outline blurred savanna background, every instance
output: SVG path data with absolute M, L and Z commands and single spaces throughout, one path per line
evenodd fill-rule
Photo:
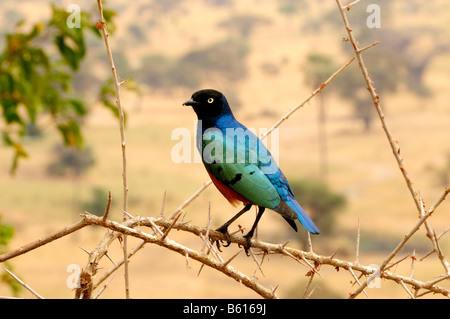
M 126 117 L 126 135 L 128 164 L 129 214 L 144 216 L 158 216 L 166 192 L 165 209 L 167 216 L 209 179 L 202 163 L 174 163 L 171 150 L 179 141 L 171 138 L 175 128 L 186 128 L 191 132 L 192 160 L 194 151 L 194 112 L 181 104 L 200 88 L 215 88 L 226 95 L 238 120 L 255 129 L 268 129 L 354 55 L 335 1 L 277 0 L 140 0 L 136 1 L 108 0 L 104 4 L 113 55 L 120 78 L 127 81 L 121 91 Z M 122 220 L 122 163 L 119 128 L 110 71 L 103 40 L 94 26 L 98 19 L 97 2 L 88 0 L 52 1 L 1 0 L 0 5 L 0 179 L 0 253 L 12 250 L 77 221 L 82 212 L 103 215 L 109 190 L 112 194 L 111 219 Z M 279 163 L 301 203 L 317 223 L 322 233 L 311 240 L 316 253 L 350 261 L 354 260 L 358 226 L 360 222 L 360 262 L 365 265 L 380 264 L 418 220 L 416 208 L 378 120 L 357 63 L 353 63 L 320 93 L 279 128 Z M 440 197 L 450 178 L 450 8 L 447 1 L 366 0 L 351 8 L 347 15 L 362 48 L 377 41 L 381 42 L 363 54 L 393 135 L 398 140 L 406 169 L 428 208 Z M 184 257 L 159 247 L 148 245 L 130 260 L 130 293 L 132 298 L 254 298 L 258 295 L 233 280 L 207 267 L 197 276 L 200 264 L 191 260 L 188 268 Z M 87 252 L 95 248 L 107 230 L 99 227 L 89 227 L 2 264 L 47 298 L 73 298 L 68 265 L 86 266 Z M 267 256 L 260 271 L 252 259 L 240 254 L 233 262 L 234 267 L 257 278 L 266 286 L 276 287 L 280 298 L 298 298 L 304 296 L 308 269 L 287 257 Z M 185 209 L 184 221 L 206 226 L 209 203 L 214 229 L 238 212 L 211 186 Z M 263 217 L 257 231 L 261 240 L 307 250 L 305 230 L 294 233 L 279 215 L 269 211 Z M 421 260 L 433 247 L 421 229 L 399 254 L 399 258 L 415 252 L 414 278 L 426 281 L 444 273 L 436 255 Z M 350 274 L 324 265 L 312 285 L 316 288 L 310 298 L 346 298 L 356 287 Z M 365 289 L 370 298 L 404 298 L 408 296 L 400 285 L 382 280 L 378 288 Z M 450 203 L 444 202 L 429 221 L 438 235 L 450 226 Z M 0 269 L 0 296 L 31 297 Z M 101 298 L 124 298 L 123 271 L 118 271 Z M 198 238 L 174 232 L 168 236 L 198 250 L 203 244 Z M 113 262 L 123 258 L 119 241 L 115 241 L 108 254 Z M 390 271 L 409 276 L 411 261 L 410 257 Z M 77 5 L 81 9 L 79 27 L 69 28 L 67 24 Z M 236 223 L 248 229 L 254 217 L 253 210 Z M 442 251 L 450 255 L 450 238 L 446 235 L 439 241 Z M 101 266 L 104 271 L 113 266 L 111 261 L 103 257 Z M 233 255 L 238 248 L 233 246 L 224 249 L 224 256 Z M 139 242 L 129 239 L 129 248 Z M 367 23 L 379 18 L 377 26 Z M 376 3 L 375 12 L 366 9 Z M 439 284 L 449 288 L 448 280 Z

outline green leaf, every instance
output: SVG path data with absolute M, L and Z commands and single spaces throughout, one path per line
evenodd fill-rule
M 83 144 L 83 141 L 79 124 L 74 120 L 73 119 L 69 119 L 66 123 L 62 124 L 59 124 L 57 127 L 61 134 L 63 138 L 65 145 L 70 146 L 76 146 L 76 147 L 81 149 Z
M 80 116 L 87 114 L 87 110 L 86 110 L 85 106 L 82 101 L 75 99 L 69 99 L 68 102 L 69 104 L 76 113 L 78 115 L 82 115 Z
M 12 139 L 11 139 L 9 134 L 6 132 L 2 132 L 2 139 L 5 145 L 8 146 L 13 146 L 14 143 L 13 143 Z
M 0 245 L 7 245 L 14 235 L 14 230 L 13 226 L 6 224 L 0 224 Z M 1 218 L 0 221 L 1 223 Z
M 100 99 L 104 106 L 110 110 L 117 119 L 121 118 L 120 117 L 119 112 L 117 105 L 113 100 L 115 99 L 115 89 L 113 84 L 113 80 L 111 78 L 101 87 L 100 92 Z M 127 115 L 124 111 L 124 124 L 126 127 L 127 119 Z
M 55 43 L 57 46 L 62 56 L 72 69 L 77 70 L 79 66 L 79 60 L 76 52 L 70 47 L 65 43 L 65 37 L 61 35 L 55 37 Z
M 7 100 L 6 99 L 2 101 L 3 111 L 3 115 L 5 119 L 7 124 L 18 123 L 22 125 L 24 124 L 24 123 L 17 111 L 17 102 L 10 100 L 12 99 Z
M 119 112 L 116 104 L 112 103 L 110 100 L 106 99 L 102 99 L 102 101 L 103 105 L 111 111 L 115 117 L 119 119 Z
M 2 123 L 6 124 L 6 128 L 2 127 L 0 131 L 0 140 L 13 151 L 12 174 L 16 170 L 19 160 L 28 156 L 21 144 L 21 139 L 30 132 L 26 128 L 36 123 L 41 115 L 50 113 L 57 124 L 53 124 L 58 129 L 65 144 L 81 148 L 83 143 L 81 128 L 82 119 L 89 112 L 83 99 L 71 94 L 75 72 L 79 70 L 81 64 L 86 54 L 85 30 L 99 34 L 95 26 L 97 19 L 97 11 L 81 11 L 81 28 L 69 28 L 67 24 L 68 13 L 65 7 L 51 4 L 52 14 L 50 20 L 38 22 L 30 27 L 25 24 L 25 20 L 14 29 L 11 33 L 2 35 L 5 45 L 0 48 L 0 119 Z M 114 26 L 111 20 L 116 13 L 105 8 L 104 13 L 110 34 Z M 106 93 L 100 100 L 105 101 L 114 98 L 114 92 Z M 116 108 L 111 102 L 108 106 L 118 116 Z
M 14 175 L 17 168 L 19 159 L 22 158 L 27 158 L 28 156 L 23 147 L 20 143 L 13 141 L 9 134 L 5 132 L 2 132 L 2 138 L 5 144 L 5 145 L 13 147 L 14 151 L 14 155 L 12 164 L 10 170 L 10 175 Z

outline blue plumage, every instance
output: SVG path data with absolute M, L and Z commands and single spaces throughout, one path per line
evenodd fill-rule
M 265 208 L 271 209 L 281 214 L 292 227 L 297 230 L 294 220 L 298 219 L 303 226 L 310 232 L 314 234 L 319 234 L 319 230 L 295 199 L 291 188 L 286 178 L 265 146 L 256 135 L 236 120 L 224 95 L 216 90 L 202 90 L 194 93 L 191 98 L 183 105 L 191 105 L 198 116 L 199 121 L 197 146 L 202 155 L 203 162 L 215 185 L 230 202 L 241 201 L 246 205 L 242 211 L 219 229 L 225 233 L 229 224 L 254 204 L 259 206 L 260 212 L 251 231 L 247 235 L 248 242 Z

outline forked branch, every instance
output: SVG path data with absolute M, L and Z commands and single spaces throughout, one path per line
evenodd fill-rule
M 123 210 L 124 212 L 128 211 L 128 195 L 127 172 L 127 157 L 126 152 L 125 129 L 125 122 L 123 109 L 120 96 L 120 90 L 121 82 L 119 82 L 119 77 L 115 66 L 113 57 L 109 42 L 109 35 L 103 13 L 102 0 L 97 0 L 99 11 L 99 20 L 96 26 L 101 32 L 103 36 L 105 44 L 107 56 L 110 64 L 115 90 L 116 104 L 118 109 L 122 156 L 122 168 L 123 190 Z M 129 299 L 130 297 L 129 287 L 128 256 L 127 240 L 126 235 L 123 239 L 123 250 L 125 274 L 125 290 L 126 298 Z M 126 220 L 126 215 L 124 214 L 122 219 Z
M 430 210 L 426 212 L 420 193 L 414 188 L 413 183 L 406 169 L 400 154 L 400 147 L 398 141 L 394 139 L 390 129 L 389 129 L 381 106 L 380 97 L 376 92 L 374 84 L 369 75 L 362 56 L 363 51 L 373 47 L 377 42 L 362 49 L 359 49 L 357 41 L 350 26 L 345 12 L 351 9 L 349 8 L 360 1 L 356 1 L 343 7 L 340 2 L 340 0 L 336 0 L 345 27 L 348 34 L 348 38 L 352 45 L 361 71 L 380 121 L 393 153 L 404 179 L 413 199 L 420 216 L 419 222 L 413 228 L 405 237 L 388 257 L 385 259 L 380 267 L 381 271 L 404 246 L 409 239 L 414 235 L 422 224 L 424 224 L 429 238 L 432 242 L 435 250 L 438 254 L 440 260 L 446 272 L 446 276 L 450 274 L 450 266 L 439 247 L 437 242 L 434 238 L 434 232 L 426 219 L 433 213 L 436 208 L 448 195 L 449 189 L 447 188 L 442 196 Z M 368 278 L 350 297 L 355 298 L 367 285 L 369 281 Z

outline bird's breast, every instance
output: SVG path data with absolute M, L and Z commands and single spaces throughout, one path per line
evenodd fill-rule
M 235 206 L 240 202 L 241 202 L 245 205 L 249 204 L 253 204 L 253 203 L 229 187 L 219 180 L 212 174 L 207 170 L 208 173 L 213 183 L 216 187 L 229 202 L 234 206 Z

